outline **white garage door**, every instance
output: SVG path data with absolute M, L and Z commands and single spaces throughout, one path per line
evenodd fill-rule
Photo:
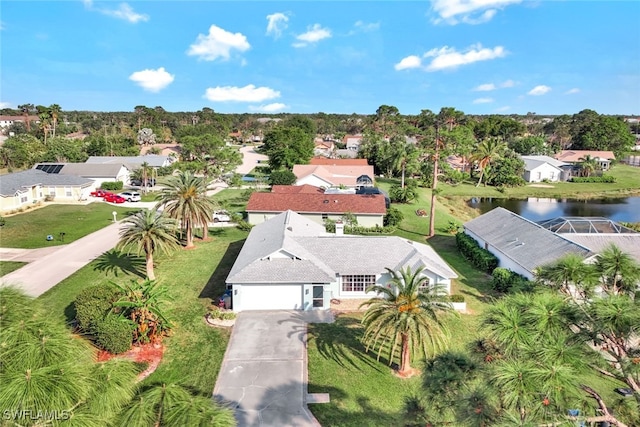
M 302 285 L 296 284 L 294 285 L 243 285 L 241 291 L 241 310 L 303 310 L 302 300 L 303 298 Z

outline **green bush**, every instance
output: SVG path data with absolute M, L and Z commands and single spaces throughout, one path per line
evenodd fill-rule
M 450 302 L 461 303 L 461 302 L 465 302 L 465 299 L 463 295 L 459 294 L 452 294 L 454 295 L 450 295 L 449 298 Z
M 215 319 L 226 320 L 232 320 L 236 318 L 236 314 L 233 312 L 227 311 L 223 311 L 216 307 L 215 307 L 211 309 L 210 314 L 209 312 L 210 316 L 211 317 Z
M 123 182 L 121 181 L 116 181 L 114 182 L 104 182 L 101 184 L 101 188 L 108 191 L 118 191 L 123 189 Z
M 241 220 L 237 222 L 237 228 L 243 231 L 250 231 L 253 227 L 253 225 L 243 220 Z
M 288 170 L 275 170 L 277 171 L 272 171 L 269 177 L 269 185 L 292 185 L 296 182 L 297 178 L 295 174 Z
M 615 177 L 608 175 L 604 175 L 600 176 L 580 177 L 572 177 L 569 182 L 580 183 L 615 183 L 616 181 Z
M 389 207 L 383 219 L 383 226 L 397 226 L 404 218 L 403 213 L 398 209 L 393 207 Z
M 503 293 L 529 291 L 533 284 L 525 277 L 508 269 L 500 267 L 493 269 L 491 285 L 495 291 Z
M 128 320 L 118 315 L 109 315 L 96 325 L 95 334 L 96 344 L 101 348 L 113 354 L 117 354 L 122 353 L 130 349 L 133 341 L 133 335 L 135 328 L 133 324 Z
M 76 320 L 79 328 L 86 333 L 94 333 L 96 325 L 103 321 L 106 316 L 112 308 L 114 303 L 123 295 L 121 291 L 111 284 L 105 285 L 93 286 L 86 288 L 79 293 L 74 302 L 76 314 Z
M 463 256 L 471 262 L 474 266 L 483 271 L 490 273 L 498 266 L 499 261 L 492 253 L 487 250 L 480 247 L 474 239 L 463 232 L 458 232 L 456 235 L 456 244 L 458 249 Z

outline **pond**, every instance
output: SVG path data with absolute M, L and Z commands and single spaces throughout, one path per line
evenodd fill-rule
M 611 198 L 586 200 L 543 198 L 514 199 L 498 198 L 473 198 L 468 201 L 468 205 L 479 210 L 482 214 L 500 206 L 534 222 L 564 216 L 603 217 L 619 222 L 640 222 L 640 197 L 627 197 L 625 198 Z

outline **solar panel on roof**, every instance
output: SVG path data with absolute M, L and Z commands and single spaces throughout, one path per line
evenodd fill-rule
M 63 167 L 63 165 L 54 165 L 54 167 L 51 173 L 58 174 Z
M 46 165 L 40 165 L 36 166 L 36 169 L 39 170 L 43 170 Z

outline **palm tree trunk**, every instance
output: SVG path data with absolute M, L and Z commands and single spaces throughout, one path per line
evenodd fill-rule
M 482 181 L 484 173 L 484 167 L 483 169 L 482 167 L 481 172 L 478 183 L 477 182 L 476 187 L 480 187 L 479 186 Z
M 439 149 L 439 145 L 436 140 L 436 148 L 434 156 L 434 166 L 432 182 L 431 203 L 430 209 L 429 226 L 429 237 L 433 237 L 435 234 L 435 216 L 436 198 L 438 178 Z
M 401 184 L 401 188 L 403 188 L 404 190 L 405 184 L 405 164 L 403 161 L 402 166 Z
M 208 223 L 205 221 L 203 224 L 203 230 L 202 239 L 205 241 L 209 240 L 208 235 L 209 230 L 208 229 Z
M 401 336 L 401 355 L 400 368 L 398 374 L 402 376 L 410 373 L 412 369 L 410 365 L 410 352 L 408 335 L 404 332 Z
M 189 249 L 195 247 L 194 243 L 193 242 L 193 229 L 192 225 L 190 221 L 187 221 L 185 225 L 186 231 L 186 247 L 184 248 Z
M 155 280 L 154 267 L 153 256 L 151 252 L 147 252 L 146 257 L 146 274 L 148 279 L 151 280 Z

